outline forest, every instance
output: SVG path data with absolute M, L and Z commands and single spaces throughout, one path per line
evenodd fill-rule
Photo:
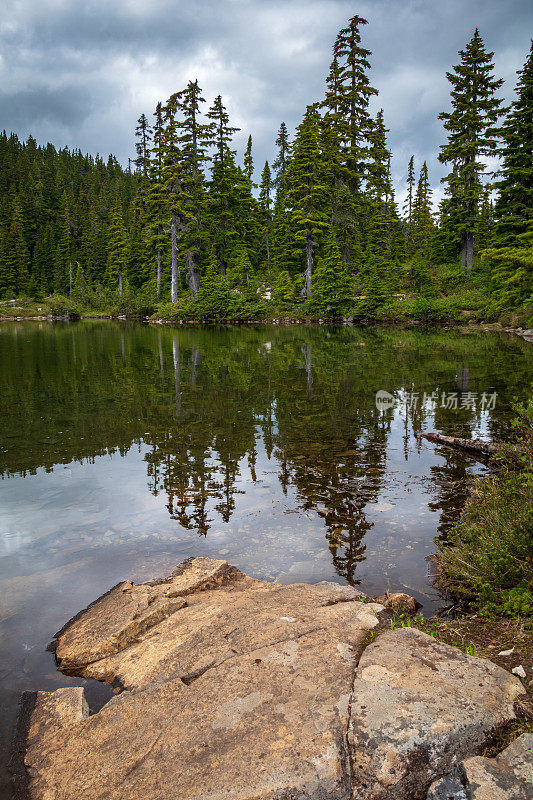
M 394 198 L 385 112 L 370 113 L 377 91 L 372 84 L 370 56 L 362 37 L 366 20 L 355 15 L 337 35 L 323 97 L 308 106 L 293 137 L 282 121 L 275 139 L 276 154 L 273 164 L 255 165 L 251 134 L 241 164 L 232 143 L 236 132 L 220 95 L 207 104 L 196 79 L 157 105 L 153 116 L 141 114 L 135 131 L 137 157 L 124 169 L 116 160 L 38 144 L 33 137 L 22 143 L 14 132 L 0 134 L 0 295 L 5 301 L 23 296 L 46 302 L 50 313 L 103 312 L 157 316 L 164 319 L 255 320 L 280 316 L 376 319 L 406 315 L 418 319 L 452 319 L 468 312 L 492 322 L 511 310 L 521 310 L 527 325 L 533 311 L 533 45 L 519 74 L 514 99 L 508 107 L 499 96 L 503 81 L 494 74 L 494 60 L 477 29 L 447 76 L 450 86 L 450 106 L 440 114 L 446 137 L 437 156 L 446 169 L 444 198 L 435 211 L 427 165 L 411 157 L 406 167 L 406 201 L 401 209 Z

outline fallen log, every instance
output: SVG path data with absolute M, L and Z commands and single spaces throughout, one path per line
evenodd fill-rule
M 492 456 L 498 450 L 498 445 L 493 443 L 478 439 L 469 439 L 447 436 L 438 433 L 430 432 L 422 432 L 420 436 L 432 442 L 439 444 L 464 450 L 473 454 L 488 457 Z

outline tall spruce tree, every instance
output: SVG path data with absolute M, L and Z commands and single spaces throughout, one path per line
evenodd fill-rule
M 107 279 L 108 285 L 112 288 L 116 288 L 120 296 L 122 294 L 126 260 L 126 251 L 127 245 L 123 215 L 122 204 L 119 196 L 117 195 L 112 211 L 109 229 L 108 246 L 108 256 Z
M 406 250 L 409 261 L 411 260 L 413 252 L 413 206 L 415 181 L 414 158 L 412 154 L 408 163 L 407 180 L 407 196 L 403 206 L 406 235 Z
M 187 268 L 186 279 L 192 297 L 198 291 L 200 280 L 200 261 L 207 244 L 208 230 L 206 215 L 208 204 L 206 192 L 204 166 L 210 159 L 208 149 L 213 137 L 213 129 L 212 122 L 202 122 L 201 107 L 205 101 L 197 80 L 189 81 L 186 88 L 176 94 L 180 118 L 178 122 L 181 173 L 179 190 L 180 222 L 181 227 L 180 238 Z
M 154 114 L 155 120 L 153 127 L 152 145 L 148 170 L 149 178 L 149 184 L 145 204 L 149 239 L 155 255 L 156 271 L 156 297 L 160 298 L 165 243 L 166 239 L 164 225 L 166 214 L 166 191 L 164 183 L 165 141 L 165 126 L 163 106 L 160 101 L 156 107 Z
M 495 207 L 497 243 L 501 246 L 512 246 L 516 244 L 516 237 L 527 232 L 533 215 L 533 40 L 531 48 L 523 68 L 518 71 L 519 78 L 516 90 L 517 95 L 502 126 L 501 168 L 500 179 L 496 186 L 499 192 Z
M 413 204 L 412 225 L 413 251 L 427 256 L 430 248 L 432 236 L 434 231 L 434 222 L 432 210 L 432 192 L 429 181 L 428 170 L 425 160 L 421 169 Z
M 493 77 L 493 53 L 487 51 L 477 28 L 474 35 L 464 50 L 459 51 L 461 62 L 446 74 L 451 86 L 451 99 L 452 111 L 439 114 L 449 135 L 447 143 L 441 147 L 439 159 L 442 163 L 453 165 L 452 170 L 443 180 L 447 185 L 449 200 L 449 218 L 461 236 L 461 263 L 470 271 L 473 265 L 475 243 L 474 238 L 483 191 L 483 175 L 485 171 L 485 164 L 482 159 L 496 154 L 498 146 L 498 123 L 502 110 L 502 101 L 495 96 L 503 81 Z
M 311 297 L 312 287 L 313 252 L 323 231 L 327 228 L 330 211 L 328 205 L 328 176 L 325 171 L 325 165 L 320 148 L 319 113 L 316 105 L 310 105 L 307 109 L 302 122 L 298 128 L 290 165 L 286 175 L 286 201 L 295 232 L 295 245 L 305 253 L 304 293 L 307 298 Z
M 253 183 L 253 174 L 254 170 L 252 148 L 252 137 L 250 134 L 247 141 L 247 146 L 244 155 L 244 173 L 247 177 L 249 181 Z
M 277 194 L 283 197 L 286 187 L 285 182 L 285 178 L 290 158 L 291 150 L 291 145 L 286 124 L 282 122 L 279 128 L 275 144 L 278 149 L 277 157 L 273 163 L 273 168 L 275 172 L 275 183 Z
M 270 247 L 270 229 L 272 220 L 271 213 L 271 196 L 273 188 L 272 176 L 268 161 L 266 160 L 261 176 L 259 199 L 259 204 L 262 214 L 262 227 L 264 235 L 266 260 L 269 277 L 271 273 Z

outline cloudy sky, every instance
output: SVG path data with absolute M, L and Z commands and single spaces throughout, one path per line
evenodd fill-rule
M 444 133 L 436 116 L 449 105 L 449 86 L 445 74 L 478 25 L 488 48 L 495 51 L 496 73 L 506 81 L 502 94 L 510 99 L 533 34 L 533 4 L 528 0 L 381 0 L 355 2 L 350 0 L 81 0 L 2 0 L 0 11 L 0 127 L 15 131 L 24 138 L 31 133 L 41 142 L 78 147 L 92 153 L 115 154 L 123 164 L 134 154 L 133 133 L 139 114 L 151 115 L 157 101 L 182 88 L 189 78 L 198 78 L 208 102 L 220 92 L 230 111 L 232 122 L 243 129 L 235 141 L 241 155 L 247 134 L 253 135 L 255 162 L 259 168 L 273 154 L 276 131 L 282 119 L 293 130 L 307 104 L 321 98 L 335 34 L 355 13 L 368 19 L 363 41 L 372 52 L 372 79 L 380 94 L 375 104 L 384 109 L 392 149 L 394 180 L 401 193 L 408 157 L 414 153 L 418 164 L 427 159 L 433 184 L 437 186 L 443 171 L 435 158 Z

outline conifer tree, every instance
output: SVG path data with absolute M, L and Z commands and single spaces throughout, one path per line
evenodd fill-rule
M 108 251 L 107 281 L 109 286 L 117 289 L 120 296 L 122 293 L 126 259 L 126 248 L 127 244 L 126 240 L 121 199 L 117 195 L 113 209 L 109 228 Z
M 199 289 L 194 299 L 195 306 L 199 311 L 202 317 L 208 320 L 213 320 L 222 318 L 229 315 L 229 309 L 231 301 L 231 295 L 227 281 L 221 279 L 220 272 L 214 247 L 212 247 L 205 268 L 201 277 Z
M 189 81 L 186 88 L 176 94 L 177 104 L 180 114 L 180 119 L 178 123 L 181 173 L 179 193 L 180 237 L 187 267 L 186 277 L 191 295 L 195 295 L 199 287 L 200 276 L 199 263 L 202 251 L 206 245 L 208 230 L 206 216 L 208 202 L 205 189 L 204 165 L 210 160 L 207 151 L 213 137 L 213 127 L 210 122 L 206 123 L 201 121 L 201 106 L 205 102 L 197 80 Z
M 25 239 L 23 218 L 19 199 L 14 197 L 12 219 L 10 229 L 4 243 L 5 274 L 4 274 L 5 288 L 10 289 L 16 293 L 23 293 L 28 290 L 29 274 L 29 255 Z
M 274 283 L 271 297 L 284 306 L 294 301 L 294 285 L 288 271 L 282 269 L 278 274 Z
M 250 134 L 247 141 L 247 145 L 244 156 L 244 174 L 246 175 L 250 182 L 253 182 L 253 175 L 254 169 L 253 165 L 252 144 L 252 137 Z
M 318 261 L 313 278 L 313 292 L 312 303 L 313 307 L 321 316 L 332 317 L 338 317 L 346 314 L 351 298 L 351 292 L 350 279 L 338 247 L 334 234 L 330 230 L 325 241 L 325 253 Z
M 462 60 L 446 75 L 451 84 L 451 112 L 443 112 L 439 116 L 449 134 L 447 143 L 440 148 L 439 160 L 445 164 L 453 164 L 453 169 L 443 180 L 447 185 L 450 204 L 450 216 L 461 237 L 461 263 L 470 271 L 473 265 L 474 251 L 474 237 L 483 189 L 482 179 L 485 167 L 481 158 L 496 155 L 498 142 L 498 121 L 502 112 L 501 105 L 502 101 L 494 95 L 504 82 L 493 77 L 493 53 L 487 52 L 477 28 L 474 35 L 464 50 L 458 52 Z
M 259 204 L 262 214 L 262 223 L 265 240 L 265 246 L 268 275 L 270 276 L 271 272 L 270 249 L 271 204 L 271 195 L 273 187 L 271 171 L 267 160 L 265 163 L 261 176 L 259 199 Z
M 295 228 L 295 245 L 305 251 L 305 276 L 304 293 L 307 298 L 311 297 L 312 291 L 311 283 L 312 279 L 313 251 L 317 244 L 317 240 L 326 227 L 330 213 L 328 206 L 328 177 L 325 173 L 325 166 L 320 149 L 319 115 L 316 106 L 308 106 L 303 120 L 298 129 L 292 158 L 286 176 L 286 197 L 291 219 Z
M 516 244 L 516 237 L 527 232 L 530 226 L 530 221 L 533 216 L 533 40 L 530 51 L 522 69 L 518 71 L 519 78 L 517 88 L 517 95 L 502 126 L 502 136 L 503 142 L 500 151 L 502 162 L 500 176 L 500 181 L 496 184 L 499 194 L 495 208 L 495 215 L 497 220 L 496 237 L 500 246 L 512 246 Z
M 429 183 L 428 170 L 425 160 L 421 169 L 416 192 L 413 204 L 412 219 L 412 227 L 413 251 L 422 253 L 426 256 L 430 248 L 431 240 L 434 230 L 434 223 L 432 211 L 432 191 Z
M 71 238 L 71 223 L 68 197 L 65 190 L 62 196 L 61 206 L 60 229 L 60 235 L 57 250 L 54 281 L 54 291 L 60 293 L 64 292 L 69 281 L 72 267 Z
M 145 181 L 148 177 L 150 161 L 150 142 L 151 130 L 144 112 L 139 118 L 135 131 L 137 139 L 136 148 L 137 158 L 135 159 L 136 169 Z
M 278 150 L 278 154 L 273 164 L 275 172 L 275 184 L 277 193 L 282 197 L 285 193 L 285 178 L 290 157 L 291 149 L 291 145 L 289 140 L 288 131 L 285 122 L 282 122 L 279 129 L 275 143 Z
M 178 296 L 179 269 L 178 264 L 178 226 L 183 227 L 181 183 L 182 173 L 181 154 L 178 142 L 178 123 L 176 119 L 178 108 L 178 94 L 172 94 L 163 110 L 165 122 L 163 138 L 163 153 L 162 181 L 166 197 L 168 211 L 170 218 L 171 281 L 171 303 L 177 302 Z
M 366 186 L 364 205 L 366 212 L 366 246 L 369 251 L 378 252 L 389 258 L 393 255 L 393 247 L 394 241 L 393 230 L 397 222 L 396 210 L 393 198 L 392 182 L 390 172 L 390 152 L 387 147 L 386 136 L 387 131 L 384 123 L 383 110 L 380 110 L 372 124 L 368 134 L 369 140 Z
M 166 240 L 164 224 L 166 209 L 166 192 L 164 184 L 165 132 L 164 115 L 162 103 L 158 102 L 154 114 L 155 120 L 153 128 L 152 148 L 148 170 L 150 180 L 145 203 L 150 239 L 155 253 L 156 267 L 156 296 L 160 297 L 164 247 Z
M 370 68 L 369 57 L 372 53 L 361 45 L 360 27 L 367 24 L 367 20 L 356 15 L 349 20 L 348 25 L 338 33 L 334 46 L 334 61 L 338 74 L 335 79 L 336 85 L 336 95 L 333 104 L 328 106 L 334 127 L 335 126 L 342 154 L 342 167 L 345 180 L 354 195 L 358 192 L 365 174 L 365 164 L 368 157 L 368 142 L 371 123 L 368 107 L 370 98 L 378 92 L 371 84 L 368 75 Z
M 414 160 L 413 154 L 410 158 L 408 165 L 407 180 L 407 195 L 404 204 L 404 215 L 406 231 L 406 249 L 409 261 L 411 260 L 413 252 L 413 206 L 415 181 Z

